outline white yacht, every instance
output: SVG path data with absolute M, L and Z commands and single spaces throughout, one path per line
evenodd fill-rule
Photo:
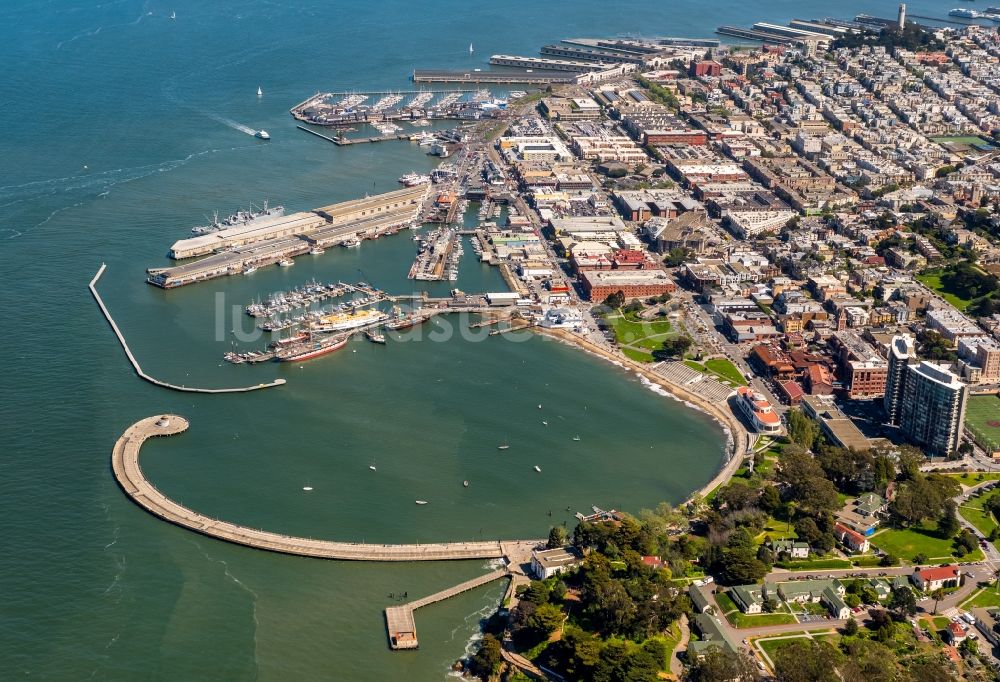
M 253 136 L 257 138 L 263 140 L 270 140 L 270 134 L 265 130 L 258 130 Z

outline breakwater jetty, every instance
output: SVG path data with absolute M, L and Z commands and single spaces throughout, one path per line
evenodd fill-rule
M 145 418 L 131 425 L 115 443 L 112 453 L 112 469 L 119 486 L 139 506 L 161 519 L 203 535 L 231 543 L 268 551 L 316 558 L 361 561 L 390 561 L 394 562 L 497 558 L 514 555 L 519 559 L 544 540 L 506 541 L 478 541 L 413 544 L 379 544 L 346 542 L 293 536 L 256 529 L 213 518 L 183 506 L 160 492 L 144 475 L 138 461 L 142 444 L 150 437 L 174 435 L 186 431 L 190 424 L 184 417 L 170 414 Z
M 282 385 L 286 383 L 285 379 L 277 379 L 269 383 L 264 383 L 246 387 L 208 389 L 173 384 L 159 380 L 145 373 L 129 347 L 124 337 L 95 287 L 107 267 L 103 262 L 89 285 L 89 289 L 106 320 L 111 327 L 136 373 L 141 378 L 157 386 L 183 392 L 200 393 L 243 393 Z

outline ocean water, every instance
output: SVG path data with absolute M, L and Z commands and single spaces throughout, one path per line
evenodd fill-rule
M 454 319 L 421 329 L 419 338 L 378 348 L 359 339 L 335 355 L 299 366 L 229 366 L 219 359 L 232 343 L 231 328 L 247 321 L 227 314 L 261 294 L 318 279 L 368 280 L 396 294 L 415 290 L 405 277 L 414 249 L 406 233 L 243 277 L 164 292 L 142 283 L 145 267 L 164 263 L 167 246 L 209 215 L 267 198 L 294 211 L 395 188 L 400 174 L 433 167 L 423 151 L 405 141 L 341 149 L 296 130 L 287 109 L 318 90 L 405 89 L 412 68 L 483 65 L 491 52 L 526 53 L 564 37 L 606 35 L 709 35 L 716 24 L 824 16 L 832 10 L 822 3 L 671 2 L 469 3 L 135 0 L 8 0 L 0 5 L 0 271 L 0 301 L 7 316 L 6 363 L 0 386 L 0 516 L 4 540 L 0 571 L 0 679 L 141 679 L 443 679 L 502 592 L 500 584 L 483 588 L 419 612 L 419 652 L 389 653 L 381 614 L 394 592 L 420 596 L 481 573 L 484 561 L 397 565 L 326 562 L 263 553 L 206 539 L 158 521 L 133 505 L 119 492 L 107 465 L 112 443 L 129 424 L 151 414 L 174 410 L 192 420 L 189 433 L 146 445 L 143 466 L 166 493 L 201 511 L 262 528 L 331 538 L 391 542 L 538 536 L 593 504 L 636 511 L 665 499 L 675 502 L 710 478 L 721 462 L 725 438 L 711 420 L 649 390 L 617 368 L 545 339 L 464 339 Z M 99 288 L 146 371 L 167 381 L 210 386 L 246 385 L 284 376 L 287 386 L 239 396 L 182 395 L 156 388 L 136 378 L 85 288 L 102 261 L 109 266 Z M 503 282 L 467 249 L 458 286 L 468 291 L 497 290 Z M 894 14 L 895 3 L 845 2 L 838 13 Z M 949 6 L 938 2 L 910 2 L 910 11 L 943 16 Z M 256 142 L 246 130 L 270 130 L 271 143 Z M 440 294 L 451 284 L 421 287 Z

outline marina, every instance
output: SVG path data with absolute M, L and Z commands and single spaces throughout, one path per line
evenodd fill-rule
M 383 293 L 364 282 L 359 282 L 355 284 L 346 284 L 341 282 L 324 284 L 314 280 L 290 290 L 274 292 L 268 295 L 265 301 L 259 300 L 244 307 L 245 314 L 255 318 L 270 318 L 318 303 L 350 294 L 361 293 L 373 298 L 378 297 L 383 301 L 385 297 Z
M 452 228 L 439 228 L 426 234 L 419 242 L 418 252 L 408 275 L 409 279 L 429 281 L 456 280 L 458 264 L 463 252 L 458 231 Z
M 289 112 L 298 121 L 320 126 L 341 127 L 367 124 L 381 129 L 382 135 L 390 135 L 399 129 L 398 123 L 407 122 L 424 124 L 434 119 L 475 120 L 491 116 L 506 107 L 506 100 L 493 100 L 491 95 L 482 98 L 480 91 L 468 90 L 422 90 L 387 92 L 338 92 L 318 93 L 294 106 Z

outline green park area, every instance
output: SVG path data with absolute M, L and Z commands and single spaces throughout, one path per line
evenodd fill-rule
M 732 386 L 739 386 L 746 385 L 746 381 L 739 369 L 729 360 L 725 358 L 713 358 L 703 362 L 703 363 L 691 360 L 686 360 L 685 364 L 693 369 L 697 371 L 714 375 L 714 377 Z
M 971 498 L 961 505 L 959 513 L 981 533 L 988 537 L 998 526 L 997 522 L 993 514 L 988 510 L 984 508 L 986 496 L 981 496 Z
M 604 321 L 608 328 L 613 331 L 616 342 L 626 356 L 633 360 L 641 362 L 650 362 L 654 360 L 653 351 L 658 350 L 662 347 L 664 341 L 677 335 L 672 330 L 670 322 L 664 318 L 655 318 L 651 320 L 640 319 L 635 312 L 624 312 L 620 310 L 604 316 Z
M 917 275 L 916 277 L 920 282 L 940 295 L 949 303 L 958 309 L 963 311 L 970 305 L 972 301 L 959 295 L 948 287 L 942 280 L 942 270 L 931 270 Z
M 1000 472 L 993 473 L 973 472 L 971 473 L 967 472 L 959 474 L 945 474 L 952 477 L 962 485 L 968 487 L 974 486 L 989 480 L 996 480 L 1000 479 Z
M 967 600 L 961 604 L 961 608 L 966 609 L 977 608 L 1000 607 L 1000 593 L 996 582 L 993 585 L 976 592 Z
M 870 538 L 871 544 L 888 553 L 910 561 L 917 555 L 923 555 L 931 561 L 953 559 L 954 544 L 951 538 L 942 538 L 937 534 L 936 525 L 932 522 L 926 522 L 921 525 L 903 529 L 888 529 L 878 532 Z M 978 548 L 961 558 L 966 561 L 979 561 L 983 559 L 983 552 Z
M 972 434 L 978 444 L 989 452 L 1000 451 L 1000 398 L 994 395 L 971 396 L 967 404 L 965 423 L 966 427 Z

